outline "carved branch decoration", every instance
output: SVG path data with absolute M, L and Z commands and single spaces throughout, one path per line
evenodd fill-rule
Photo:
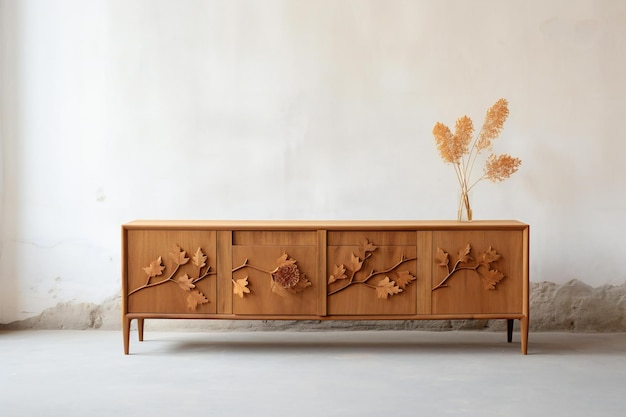
M 347 280 L 347 283 L 341 287 L 329 292 L 328 296 L 335 294 L 353 285 L 360 284 L 375 290 L 378 298 L 382 299 L 386 299 L 391 296 L 401 293 L 410 283 L 417 279 L 408 270 L 404 271 L 396 271 L 396 269 L 406 262 L 412 261 L 418 258 L 406 258 L 403 254 L 399 261 L 390 267 L 380 271 L 376 271 L 373 269 L 364 277 L 357 279 L 357 273 L 362 270 L 367 260 L 371 258 L 377 247 L 367 239 L 363 239 L 358 248 L 359 255 L 352 253 L 347 268 L 345 264 L 336 265 L 332 275 L 329 276 L 328 283 L 330 285 L 341 280 Z M 385 275 L 376 285 L 368 283 L 373 277 Z M 396 272 L 393 281 L 387 274 Z
M 200 246 L 190 259 L 185 252 L 179 245 L 175 245 L 174 252 L 169 253 L 170 258 L 176 266 L 167 278 L 157 281 L 152 279 L 161 276 L 167 267 L 163 265 L 162 257 L 160 256 L 143 269 L 147 276 L 147 279 L 145 284 L 129 292 L 129 296 L 144 289 L 164 284 L 168 282 L 175 282 L 186 294 L 187 305 L 189 309 L 195 310 L 199 304 L 207 304 L 209 301 L 203 293 L 196 289 L 196 283 L 210 275 L 215 275 L 217 272 L 211 272 L 211 266 L 207 264 L 207 257 L 203 252 Z M 180 276 L 176 276 L 181 266 L 187 264 L 190 260 L 197 268 L 197 273 L 196 277 L 190 276 L 186 273 Z
M 244 260 L 243 264 L 233 269 L 232 273 L 245 268 L 250 268 L 264 273 L 269 274 L 271 291 L 276 294 L 283 297 L 301 292 L 312 284 L 300 270 L 295 259 L 290 259 L 287 253 L 283 253 L 281 257 L 277 259 L 277 266 L 274 270 L 270 271 L 257 267 L 248 263 L 248 259 Z M 242 279 L 232 280 L 233 284 L 233 293 L 243 298 L 245 294 L 251 293 L 248 287 L 248 276 Z
M 436 258 L 438 265 L 447 269 L 447 274 L 443 280 L 431 290 L 433 291 L 447 286 L 446 282 L 457 272 L 463 270 L 468 270 L 473 271 L 482 278 L 484 288 L 487 290 L 495 290 L 497 284 L 506 276 L 501 272 L 492 268 L 491 264 L 499 260 L 502 257 L 491 246 L 481 254 L 478 261 L 473 265 L 468 264 L 472 260 L 471 253 L 472 248 L 468 242 L 465 248 L 458 252 L 458 259 L 450 269 L 450 259 L 448 253 L 438 247 Z

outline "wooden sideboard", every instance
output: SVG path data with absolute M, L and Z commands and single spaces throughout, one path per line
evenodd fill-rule
M 122 303 L 124 352 L 128 355 L 131 320 L 137 319 L 139 340 L 143 340 L 144 319 L 347 320 L 401 320 L 504 319 L 508 322 L 508 341 L 511 341 L 513 320 L 520 320 L 521 352 L 527 354 L 529 315 L 529 225 L 515 221 L 136 221 L 122 225 Z

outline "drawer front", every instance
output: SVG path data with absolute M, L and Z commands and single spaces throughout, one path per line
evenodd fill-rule
M 524 278 L 523 273 L 524 240 L 522 231 L 433 231 L 432 252 L 432 314 L 475 314 L 522 313 L 523 289 Z
M 328 315 L 413 315 L 417 313 L 416 232 L 357 231 L 341 232 L 329 232 L 327 252 Z
M 300 315 L 317 315 L 319 304 L 318 256 L 317 233 L 313 231 L 258 232 L 236 231 L 233 235 L 232 258 L 233 304 L 233 313 L 239 315 L 258 315 L 277 316 Z
M 128 283 L 127 304 L 129 313 L 163 313 L 167 314 L 196 313 L 214 314 L 216 310 L 216 231 L 139 230 L 129 230 L 127 236 L 126 271 Z

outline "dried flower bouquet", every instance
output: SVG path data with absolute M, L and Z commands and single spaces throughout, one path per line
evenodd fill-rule
M 483 125 L 478 134 L 474 138 L 474 128 L 472 120 L 465 115 L 456 121 L 454 135 L 447 126 L 439 122 L 434 125 L 433 132 L 437 147 L 444 162 L 451 163 L 454 167 L 461 189 L 458 216 L 459 220 L 472 220 L 472 212 L 469 197 L 469 192 L 476 184 L 485 179 L 495 182 L 499 182 L 508 178 L 518 170 L 522 161 L 507 154 L 496 155 L 492 151 L 492 141 L 499 136 L 508 115 L 508 102 L 504 99 L 499 99 L 487 112 Z M 478 156 L 486 150 L 491 152 L 486 159 L 482 176 L 475 180 L 470 177 Z

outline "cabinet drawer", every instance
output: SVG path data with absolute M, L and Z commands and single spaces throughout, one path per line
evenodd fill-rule
M 284 245 L 317 245 L 317 235 L 316 231 L 252 231 L 242 230 L 240 231 L 233 231 L 233 245 L 246 246 Z
M 232 251 L 233 281 L 234 289 L 232 297 L 233 313 L 239 315 L 263 315 L 274 316 L 297 315 L 316 315 L 320 309 L 318 266 L 320 251 L 317 244 L 317 231 L 234 231 Z
M 416 231 L 385 231 L 366 230 L 362 231 L 328 231 L 328 246 L 347 246 L 359 245 L 364 239 L 368 239 L 368 241 L 373 242 L 378 246 L 397 246 L 416 245 L 417 235 Z

